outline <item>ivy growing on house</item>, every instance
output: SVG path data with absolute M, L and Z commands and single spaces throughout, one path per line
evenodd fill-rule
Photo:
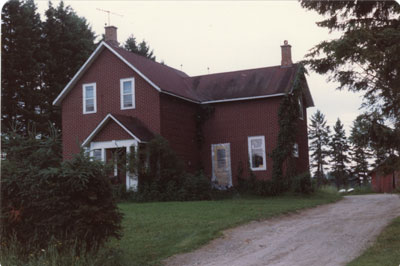
M 198 105 L 195 115 L 196 129 L 196 139 L 198 146 L 199 150 L 201 148 L 204 140 L 203 127 L 204 123 L 212 116 L 215 110 L 214 106 L 207 104 L 203 104 L 205 105 Z
M 273 151 L 271 155 L 273 162 L 273 178 L 276 183 L 279 184 L 280 190 L 285 190 L 289 187 L 291 178 L 296 175 L 295 161 L 293 157 L 293 148 L 296 141 L 298 119 L 300 114 L 299 109 L 299 99 L 302 95 L 302 88 L 306 82 L 305 77 L 306 69 L 300 64 L 297 71 L 293 84 L 291 92 L 285 95 L 278 112 L 279 122 L 279 128 L 278 139 L 276 148 Z

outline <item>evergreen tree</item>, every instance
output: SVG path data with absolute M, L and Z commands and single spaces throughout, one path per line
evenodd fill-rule
M 126 50 L 146 57 L 154 61 L 156 60 L 156 58 L 153 54 L 153 50 L 150 50 L 150 46 L 144 40 L 138 44 L 137 45 L 136 38 L 132 35 L 130 35 L 130 36 L 126 41 L 124 46 Z
M 53 101 L 91 54 L 95 48 L 94 40 L 95 36 L 85 18 L 78 16 L 69 6 L 65 7 L 62 1 L 55 9 L 50 1 L 48 9 L 45 11 L 46 20 L 43 24 L 43 29 L 42 48 L 46 51 L 42 78 L 43 86 L 42 117 L 42 121 L 51 121 L 55 124 L 57 128 L 61 128 L 61 117 L 59 108 L 52 105 Z
M 40 76 L 40 68 L 43 61 L 43 57 L 40 45 L 42 25 L 33 0 L 22 1 L 12 0 L 5 3 L 2 10 L 2 40 L 1 63 L 1 94 L 2 101 L 1 108 L 2 132 L 6 132 L 12 129 L 15 129 L 22 134 L 26 135 L 39 115 L 38 107 L 41 103 Z
M 61 129 L 61 119 L 60 110 L 52 105 L 53 101 L 89 56 L 94 49 L 94 34 L 90 29 L 85 19 L 77 16 L 70 7 L 65 7 L 62 1 L 56 9 L 50 2 L 46 15 L 46 21 L 42 23 L 33 0 L 20 1 L 16 0 L 10 0 L 4 6 L 2 12 L 2 132 L 6 132 L 16 128 L 18 132 L 26 135 L 32 126 L 37 134 L 48 134 L 49 122 L 57 128 Z
M 332 31 L 339 31 L 342 35 L 336 39 L 323 41 L 314 47 L 308 55 L 308 64 L 312 69 L 321 74 L 330 73 L 330 79 L 340 82 L 339 89 L 347 88 L 351 91 L 364 91 L 365 106 L 377 108 L 384 117 L 400 121 L 400 5 L 394 1 L 359 1 L 355 0 L 345 1 L 315 1 L 301 0 L 302 7 L 316 11 L 327 18 L 321 22 L 317 22 L 318 26 L 326 28 Z
M 352 175 L 354 176 L 354 180 L 360 185 L 362 180 L 365 185 L 368 177 L 369 166 L 368 161 L 371 155 L 370 148 L 370 143 L 368 135 L 369 133 L 369 127 L 367 123 L 363 120 L 363 116 L 358 116 L 354 122 L 351 130 L 351 134 L 349 139 L 352 145 L 350 154 L 354 166 L 352 169 Z
M 330 149 L 330 155 L 331 159 L 330 161 L 333 175 L 335 176 L 337 185 L 338 187 L 343 186 L 347 186 L 348 182 L 347 177 L 348 177 L 347 168 L 346 164 L 350 162 L 349 161 L 347 154 L 349 147 L 343 126 L 339 118 L 333 128 L 333 134 L 329 143 Z
M 315 177 L 317 180 L 317 184 L 320 185 L 322 184 L 325 177 L 324 172 L 324 167 L 327 163 L 326 158 L 329 154 L 327 147 L 329 143 L 329 136 L 330 130 L 326 123 L 325 117 L 318 109 L 315 114 L 311 118 L 311 123 L 309 129 L 309 134 L 310 144 L 309 146 L 311 153 L 312 162 L 311 167 L 315 169 Z

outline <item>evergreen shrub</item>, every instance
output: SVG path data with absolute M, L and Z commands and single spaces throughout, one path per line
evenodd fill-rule
M 16 134 L 2 135 L 3 149 L 7 157 L 2 161 L 1 174 L 1 229 L 2 241 L 15 240 L 29 252 L 29 248 L 40 249 L 45 249 L 52 238 L 61 243 L 60 248 L 66 248 L 73 243 L 79 249 L 84 246 L 86 250 L 96 249 L 111 237 L 120 237 L 122 216 L 117 207 L 112 195 L 111 185 L 104 167 L 100 162 L 92 161 L 82 152 L 69 161 L 61 162 L 58 136 L 37 138 L 33 136 L 25 137 Z

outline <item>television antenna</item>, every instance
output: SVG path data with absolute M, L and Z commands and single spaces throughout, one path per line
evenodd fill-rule
M 108 21 L 108 26 L 112 25 L 110 23 L 110 14 L 115 15 L 121 17 L 122 17 L 124 16 L 119 14 L 109 11 L 111 10 L 106 10 L 98 8 L 95 8 L 99 11 L 101 11 L 107 13 Z

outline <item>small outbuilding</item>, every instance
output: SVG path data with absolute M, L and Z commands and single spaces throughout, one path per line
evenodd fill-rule
M 386 162 L 389 160 L 386 160 L 385 162 L 377 167 L 373 170 L 371 172 L 371 181 L 372 187 L 375 192 L 382 193 L 391 193 L 395 191 L 396 189 L 400 189 L 400 169 L 399 165 L 398 165 L 394 167 L 392 166 L 388 167 Z

